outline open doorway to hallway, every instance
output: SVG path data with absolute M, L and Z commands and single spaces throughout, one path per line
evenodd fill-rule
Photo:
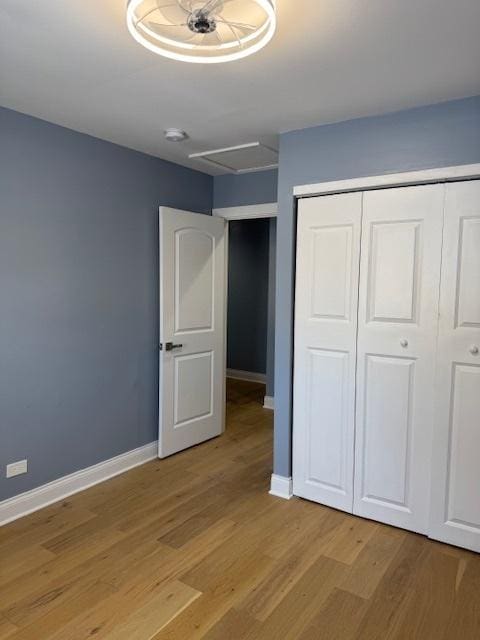
M 227 315 L 227 378 L 256 382 L 263 386 L 263 394 L 258 400 L 268 409 L 274 409 L 274 327 L 276 224 L 276 218 L 229 220 L 228 247 L 228 292 Z

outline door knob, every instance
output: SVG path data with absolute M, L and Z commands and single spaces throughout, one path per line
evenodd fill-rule
M 469 350 L 472 355 L 478 355 L 479 353 L 479 347 L 476 345 L 472 345 Z
M 409 344 L 407 339 L 401 339 L 400 342 L 401 347 L 405 348 L 408 347 L 408 343 Z
M 165 350 L 167 351 L 171 351 L 177 349 L 179 349 L 183 347 L 183 344 L 175 344 L 171 342 L 167 342 L 165 345 Z

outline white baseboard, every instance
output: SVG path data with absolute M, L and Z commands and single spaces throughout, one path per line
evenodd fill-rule
M 293 485 L 291 477 L 286 477 L 274 474 L 272 474 L 271 479 L 271 487 L 269 493 L 274 496 L 289 500 L 293 497 Z
M 232 369 L 227 369 L 226 374 L 227 378 L 231 378 L 240 380 L 257 382 L 265 384 L 266 382 L 266 374 L 259 373 L 240 370 Z
M 274 397 L 272 396 L 265 396 L 264 398 L 264 402 L 263 406 L 265 409 L 274 410 Z
M 73 473 L 11 498 L 0 502 L 0 526 L 33 512 L 122 473 L 156 458 L 158 454 L 158 442 L 153 442 L 82 470 Z

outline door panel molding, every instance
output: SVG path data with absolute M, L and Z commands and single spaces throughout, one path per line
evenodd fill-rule
M 353 283 L 351 278 L 353 251 L 352 253 L 353 226 L 352 224 L 334 226 L 312 227 L 313 257 L 314 277 L 311 282 L 311 319 L 323 319 L 350 320 L 352 287 Z M 327 250 L 332 258 L 330 262 L 326 264 L 323 258 Z M 331 285 L 332 279 L 336 279 L 338 286 L 333 289 Z
M 418 313 L 419 269 L 422 226 L 422 220 L 395 221 L 379 222 L 371 224 L 371 235 L 370 242 L 371 254 L 369 259 L 367 321 L 374 322 L 417 323 Z M 391 284 L 391 277 L 394 271 L 402 282 L 397 283 L 397 291 L 395 296 L 390 296 Z M 376 268 L 382 263 L 382 269 Z M 392 306 L 387 307 L 387 303 Z
M 364 389 L 365 399 L 363 405 L 363 422 L 366 426 L 362 452 L 362 484 L 361 497 L 362 501 L 387 506 L 399 510 L 412 513 L 409 505 L 412 432 L 412 406 L 414 399 L 415 368 L 416 359 L 376 354 L 366 354 L 365 361 Z M 383 397 L 377 397 L 377 391 L 388 383 L 392 385 L 394 392 L 388 396 L 388 401 Z M 375 455 L 375 446 L 385 453 L 381 456 Z M 392 442 L 396 443 L 391 451 Z M 387 496 L 389 489 L 391 494 Z
M 215 236 L 203 230 L 190 227 L 183 227 L 175 230 L 175 277 L 174 336 L 187 334 L 200 331 L 214 331 L 215 309 Z M 195 296 L 195 291 L 190 285 L 195 279 L 195 285 L 202 288 L 203 296 Z M 206 238 L 208 244 L 202 247 L 195 247 L 195 241 Z M 184 314 L 190 317 L 189 326 L 182 326 L 182 318 Z M 195 315 L 199 316 L 200 322 L 195 323 Z M 190 245 L 182 246 L 189 239 Z M 199 253 L 198 249 L 202 249 L 204 254 Z M 193 249 L 197 249 L 197 256 Z M 187 261 L 186 267 L 182 265 Z
M 480 217 L 468 216 L 461 216 L 460 221 L 458 267 L 458 273 L 456 290 L 455 327 L 465 327 L 480 328 L 480 249 Z M 473 294 L 470 288 L 476 284 Z

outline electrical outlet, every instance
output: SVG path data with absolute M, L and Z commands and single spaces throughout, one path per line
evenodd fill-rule
M 18 461 L 7 465 L 6 468 L 6 477 L 9 478 L 19 475 L 27 473 L 28 469 L 26 458 L 25 460 Z

